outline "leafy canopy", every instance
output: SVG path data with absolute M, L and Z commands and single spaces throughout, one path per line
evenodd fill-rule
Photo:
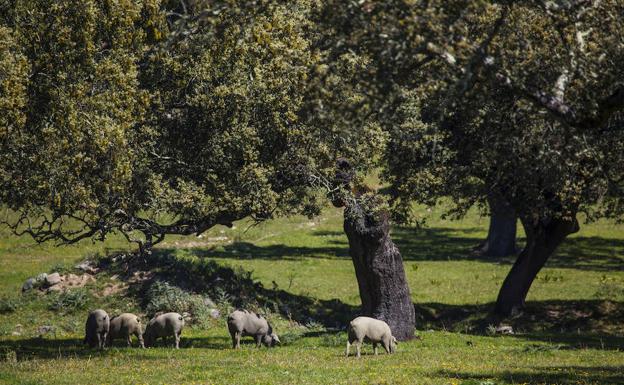
M 320 208 L 318 186 L 326 186 L 337 155 L 363 159 L 362 165 L 370 164 L 369 155 L 358 152 L 379 134 L 374 126 L 352 129 L 337 111 L 357 104 L 361 96 L 340 79 L 360 68 L 362 64 L 348 55 L 330 61 L 318 41 L 313 21 L 314 2 L 207 2 L 110 1 L 54 2 L 28 0 L 15 2 L 2 11 L 2 33 L 12 38 L 2 48 L 2 61 L 19 61 L 23 68 L 13 68 L 8 86 L 17 96 L 6 108 L 13 123 L 3 126 L 0 201 L 21 215 L 9 225 L 18 233 L 28 233 L 39 241 L 54 240 L 69 243 L 88 237 L 102 238 L 116 230 L 147 248 L 168 234 L 198 234 L 217 224 L 230 225 L 232 221 L 249 216 L 259 220 L 292 213 L 316 214 Z

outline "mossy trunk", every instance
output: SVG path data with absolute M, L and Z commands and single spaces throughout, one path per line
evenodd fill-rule
M 579 230 L 578 220 L 574 219 L 552 219 L 546 222 L 542 221 L 521 220 L 527 236 L 527 244 L 520 254 L 503 283 L 499 293 L 494 311 L 496 315 L 505 317 L 515 315 L 523 310 L 528 292 L 535 278 L 548 259 L 567 236 Z
M 368 316 L 383 320 L 388 323 L 395 337 L 399 340 L 408 340 L 414 336 L 415 324 L 415 314 L 400 252 L 390 237 L 388 216 L 386 212 L 376 213 L 366 212 L 359 203 L 350 203 L 345 210 L 344 229 L 349 241 L 349 250 L 355 269 L 362 306 L 362 314 Z
M 487 198 L 491 213 L 488 234 L 486 240 L 475 249 L 475 252 L 480 255 L 492 257 L 500 257 L 517 254 L 516 238 L 517 222 L 517 216 L 515 211 L 511 205 L 502 198 L 492 195 Z

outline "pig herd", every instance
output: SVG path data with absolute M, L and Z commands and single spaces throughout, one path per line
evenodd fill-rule
M 115 339 L 124 339 L 130 348 L 133 334 L 137 339 L 141 348 L 153 346 L 157 339 L 161 338 L 166 341 L 167 337 L 173 337 L 175 349 L 179 349 L 180 337 L 185 324 L 184 316 L 176 312 L 158 313 L 147 323 L 144 331 L 139 317 L 130 313 L 124 313 L 111 318 L 103 309 L 98 309 L 89 313 L 86 321 L 84 342 L 93 348 L 103 348 L 111 345 Z M 232 348 L 240 348 L 240 337 L 251 336 L 259 347 L 263 344 L 268 347 L 272 347 L 280 343 L 279 338 L 267 320 L 262 316 L 246 310 L 236 310 L 227 316 L 227 328 L 232 340 Z M 356 357 L 360 357 L 362 344 L 366 340 L 372 343 L 375 356 L 377 352 L 377 347 L 380 343 L 387 353 L 393 353 L 396 348 L 397 341 L 386 322 L 368 317 L 358 317 L 349 323 L 346 355 L 349 356 L 351 344 L 356 346 Z

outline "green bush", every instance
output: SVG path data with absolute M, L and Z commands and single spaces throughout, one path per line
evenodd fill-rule
M 18 300 L 11 298 L 7 297 L 4 297 L 0 298 L 0 314 L 5 314 L 14 312 L 19 307 L 19 303 Z
M 84 309 L 86 308 L 89 301 L 89 292 L 85 289 L 77 289 L 55 294 L 57 293 L 51 294 L 51 299 L 48 308 L 54 311 L 60 311 L 64 313 L 71 313 L 77 310 Z
M 202 296 L 189 293 L 178 287 L 162 281 L 155 281 L 148 290 L 146 295 L 147 299 L 146 312 L 151 316 L 158 312 L 177 312 L 181 314 L 185 312 L 190 314 L 191 318 L 190 322 L 201 325 L 207 322 L 210 315 L 209 309 L 204 302 Z
M 74 270 L 73 266 L 67 264 L 67 263 L 63 262 L 59 262 L 54 265 L 50 270 L 48 274 L 50 274 L 56 272 L 60 274 L 61 275 L 65 275 L 74 272 Z

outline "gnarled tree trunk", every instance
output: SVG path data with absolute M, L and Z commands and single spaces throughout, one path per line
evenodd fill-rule
M 499 257 L 516 254 L 517 250 L 516 239 L 517 217 L 516 213 L 512 206 L 501 197 L 496 196 L 493 194 L 487 197 L 491 213 L 488 234 L 486 240 L 473 250 L 477 254 L 492 257 Z
M 358 203 L 354 201 L 346 205 L 344 216 L 344 229 L 349 241 L 349 250 L 355 269 L 362 305 L 362 314 L 383 320 L 388 323 L 395 337 L 399 340 L 406 340 L 414 337 L 415 321 L 415 312 L 406 278 L 401 255 L 398 249 L 390 238 L 388 216 L 387 212 L 368 212 Z
M 522 219 L 522 223 L 526 233 L 527 241 L 525 248 L 523 249 L 503 283 L 498 296 L 494 312 L 500 316 L 511 316 L 523 310 L 527 294 L 535 278 L 548 259 L 567 236 L 580 230 L 576 218 L 571 219 L 562 219 L 538 220 Z

